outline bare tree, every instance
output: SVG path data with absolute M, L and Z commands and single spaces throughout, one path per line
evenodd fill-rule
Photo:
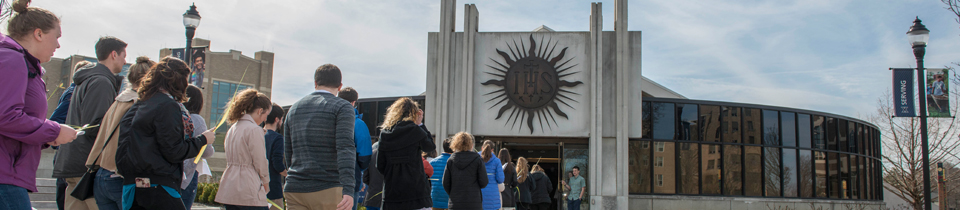
M 956 16 L 955 21 L 957 21 L 957 23 L 960 23 L 960 0 L 940 0 L 947 6 L 944 8 L 950 11 Z
M 893 118 L 894 114 L 893 104 L 891 93 L 888 92 L 878 100 L 876 113 L 867 119 L 878 126 L 882 133 L 882 157 L 884 174 L 883 181 L 889 184 L 883 187 L 908 203 L 915 209 L 922 209 L 923 201 L 923 179 L 920 129 L 920 124 L 918 118 Z M 957 136 L 960 125 L 960 120 L 953 118 L 928 118 L 928 138 L 932 188 L 936 187 L 936 162 L 947 162 L 954 163 L 960 160 L 955 151 L 960 148 L 960 141 Z M 949 94 L 951 99 L 950 115 L 956 116 L 959 104 L 957 98 L 958 92 L 951 90 Z M 955 182 L 960 180 L 960 172 L 953 170 L 945 175 L 947 182 Z M 957 74 L 953 73 L 951 80 L 951 85 L 960 85 L 960 80 L 956 79 Z M 953 192 L 957 190 L 947 190 Z

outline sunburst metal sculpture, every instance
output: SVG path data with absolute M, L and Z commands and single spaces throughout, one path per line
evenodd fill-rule
M 569 95 L 581 95 L 567 90 L 583 83 L 579 81 L 570 82 L 562 79 L 580 72 L 567 72 L 579 64 L 570 64 L 573 58 L 565 59 L 567 47 L 562 48 L 555 57 L 553 56 L 559 41 L 554 42 L 551 37 L 545 45 L 541 36 L 539 47 L 531 34 L 529 35 L 529 49 L 521 39 L 518 45 L 515 39 L 512 44 L 507 42 L 509 54 L 497 48 L 497 52 L 503 59 L 502 63 L 493 58 L 489 59 L 497 65 L 485 65 L 496 71 L 486 73 L 500 78 L 500 80 L 494 79 L 481 83 L 483 85 L 495 85 L 501 88 L 485 94 L 484 96 L 495 95 L 484 103 L 488 103 L 499 100 L 489 108 L 492 109 L 502 104 L 495 119 L 500 119 L 506 111 L 511 111 L 505 124 L 512 123 L 515 128 L 522 129 L 522 127 L 516 127 L 517 122 L 525 121 L 528 128 L 532 134 L 534 130 L 533 123 L 535 118 L 539 123 L 542 131 L 545 123 L 549 129 L 558 124 L 554 115 L 569 119 L 568 115 L 560 109 L 559 104 L 576 109 L 567 102 L 579 102 Z

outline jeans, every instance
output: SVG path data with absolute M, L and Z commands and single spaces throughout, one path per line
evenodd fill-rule
M 3 195 L 4 199 L 0 199 L 0 210 L 31 210 L 32 208 L 27 190 L 24 188 L 12 185 L 0 184 L 0 195 Z
M 581 204 L 582 200 L 578 199 L 576 200 L 568 200 L 567 209 L 570 210 L 580 210 L 581 206 Z
M 181 193 L 181 198 L 184 206 L 186 210 L 190 210 L 194 201 L 196 197 L 196 193 L 198 182 L 198 172 L 195 172 L 192 180 L 185 190 L 184 188 Z
M 94 197 L 96 200 L 97 205 L 100 210 L 118 210 L 122 209 L 122 192 L 123 178 L 118 176 L 114 177 L 115 173 L 102 168 L 97 171 L 94 189 Z

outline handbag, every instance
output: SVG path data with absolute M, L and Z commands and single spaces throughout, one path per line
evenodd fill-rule
M 77 184 L 77 185 L 71 193 L 70 195 L 80 200 L 85 200 L 94 196 L 94 189 L 96 176 L 97 172 L 100 168 L 97 164 L 101 155 L 102 155 L 103 149 L 107 146 L 119 127 L 119 124 L 111 133 L 105 142 L 103 147 L 97 157 L 93 162 L 94 164 L 88 167 L 88 169 Z

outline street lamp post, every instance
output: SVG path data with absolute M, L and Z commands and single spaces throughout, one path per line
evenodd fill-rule
M 192 63 L 192 40 L 195 34 L 196 29 L 199 25 L 201 18 L 194 3 L 183 15 L 183 24 L 186 29 L 186 34 L 187 42 L 186 46 L 184 50 L 185 51 L 184 60 L 188 65 Z
M 924 85 L 925 78 L 923 74 L 924 72 L 923 59 L 925 52 L 925 47 L 929 38 L 929 31 L 921 22 L 917 17 L 907 33 L 910 43 L 912 46 L 917 63 L 917 76 L 919 96 L 920 118 L 920 126 L 922 149 L 922 162 L 923 182 L 924 210 L 931 210 L 931 190 L 930 186 L 929 151 L 927 128 L 927 112 L 926 95 Z

